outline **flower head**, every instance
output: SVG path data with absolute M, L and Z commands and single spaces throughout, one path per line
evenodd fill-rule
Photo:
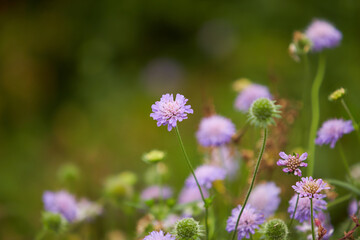
M 142 191 L 141 195 L 141 199 L 145 200 L 150 200 L 162 198 L 163 199 L 168 199 L 172 197 L 173 193 L 172 189 L 170 187 L 166 186 L 162 186 L 162 187 L 155 185 L 153 186 L 151 186 Z
M 280 159 L 277 161 L 277 165 L 280 166 L 285 166 L 287 167 L 283 169 L 283 172 L 290 173 L 292 173 L 300 177 L 302 176 L 302 171 L 301 173 L 300 167 L 307 167 L 307 163 L 302 162 L 306 160 L 308 155 L 305 151 L 300 157 L 299 154 L 289 155 L 291 154 L 288 155 L 283 152 L 280 152 L 279 155 L 282 159 Z
M 226 176 L 226 171 L 222 168 L 216 166 L 206 165 L 202 165 L 195 170 L 195 174 L 199 183 L 199 185 L 205 188 L 209 189 L 212 187 L 212 183 L 215 181 L 220 180 L 224 180 Z M 186 182 L 186 186 L 190 187 L 194 187 L 197 186 L 194 178 L 191 174 L 187 179 Z
M 353 125 L 351 120 L 346 121 L 342 119 L 330 119 L 323 123 L 322 127 L 318 130 L 317 135 L 315 142 L 317 145 L 330 144 L 330 148 L 334 148 L 337 141 L 345 134 L 347 134 L 353 131 L 354 129 Z
M 331 101 L 335 101 L 339 99 L 343 98 L 346 93 L 345 89 L 344 88 L 340 88 L 336 90 L 329 95 L 328 99 Z
M 103 206 L 95 202 L 90 201 L 86 199 L 81 199 L 77 204 L 78 213 L 77 216 L 76 220 L 78 221 L 82 221 L 86 220 L 89 221 L 93 220 L 96 216 L 101 215 L 103 212 Z
M 143 239 L 146 240 L 175 240 L 175 237 L 173 236 L 169 233 L 165 234 L 164 232 L 160 230 L 161 231 L 154 231 L 152 232 Z
M 252 103 L 252 104 L 249 111 L 249 119 L 252 124 L 256 126 L 263 127 L 267 127 L 268 125 L 275 124 L 274 118 L 280 118 L 279 111 L 280 106 L 275 104 L 275 102 L 270 100 L 267 98 L 260 98 L 256 100 Z
M 299 222 L 303 222 L 309 220 L 311 216 L 311 209 L 310 200 L 307 196 L 303 198 L 299 198 L 297 209 L 295 213 L 294 219 L 298 220 Z M 326 210 L 327 206 L 327 202 L 321 199 L 313 199 L 313 203 L 314 215 L 316 218 L 318 213 L 324 210 Z M 292 218 L 296 204 L 297 198 L 297 194 L 296 194 L 290 199 L 289 204 L 288 211 L 290 218 Z
M 185 105 L 188 100 L 182 94 L 177 94 L 175 100 L 174 99 L 173 94 L 166 94 L 161 97 L 160 101 L 155 102 L 152 106 L 152 111 L 153 111 L 150 115 L 153 119 L 157 121 L 157 126 L 168 125 L 168 131 L 177 126 L 177 121 L 181 122 L 182 120 L 187 119 L 187 114 L 192 114 L 193 112 L 190 105 Z
M 283 220 L 279 219 L 272 219 L 265 224 L 263 232 L 264 232 L 264 236 L 269 240 L 286 240 L 287 238 L 288 232 L 289 234 L 288 228 L 286 224 Z
M 300 179 L 302 180 L 295 183 L 297 184 L 292 186 L 294 190 L 298 193 L 299 193 L 301 198 L 306 197 L 311 198 L 320 199 L 325 197 L 325 194 L 320 193 L 321 191 L 326 189 L 330 189 L 325 182 L 324 183 L 322 179 L 314 179 L 310 176 L 311 177 L 304 177 Z
M 236 130 L 234 125 L 230 119 L 218 115 L 214 115 L 209 117 L 203 118 L 200 124 L 199 129 L 196 134 L 197 139 L 200 144 L 205 147 L 215 146 L 219 146 L 227 143 L 231 141 L 232 136 L 234 135 Z
M 57 213 L 62 215 L 67 221 L 71 222 L 75 220 L 77 215 L 77 204 L 75 199 L 74 196 L 65 191 L 61 191 L 55 192 L 46 191 L 43 195 L 43 201 L 45 209 L 45 210 L 53 213 Z
M 272 96 L 269 91 L 267 87 L 262 85 L 256 84 L 250 84 L 241 91 L 235 101 L 235 107 L 240 111 L 246 113 L 249 109 L 252 103 L 259 98 L 265 98 L 272 99 Z
M 157 163 L 161 161 L 165 158 L 166 155 L 165 152 L 159 150 L 155 150 L 155 149 L 147 153 L 143 154 L 142 159 L 144 162 L 149 163 Z
M 190 239 L 194 240 L 198 240 L 201 235 L 203 235 L 203 231 L 202 228 L 199 223 L 192 218 L 183 218 L 185 219 L 178 220 L 175 225 L 175 235 L 178 240 L 190 240 Z
M 296 61 L 300 61 L 300 56 L 302 56 L 308 53 L 311 47 L 311 43 L 304 33 L 297 31 L 295 31 L 293 35 L 293 40 L 291 44 L 289 46 L 289 53 L 292 58 Z
M 265 218 L 269 217 L 274 214 L 274 213 L 277 209 L 279 205 L 281 200 L 279 196 L 281 189 L 273 182 L 266 182 L 268 183 L 259 184 L 254 188 L 250 195 L 249 199 L 249 203 L 254 207 L 260 211 L 262 213 L 263 213 Z
M 332 25 L 326 21 L 322 20 L 314 20 L 306 30 L 305 33 L 312 43 L 312 51 L 317 52 L 321 51 L 326 48 L 333 48 L 339 45 L 342 38 L 342 36 L 341 32 Z
M 245 208 L 240 218 L 238 226 L 236 230 L 238 233 L 238 240 L 240 240 L 244 238 L 250 238 L 250 234 L 254 234 L 256 229 L 259 229 L 259 225 L 263 224 L 265 222 L 265 218 L 263 214 L 262 214 L 255 208 L 248 204 Z M 241 205 L 237 205 L 239 206 L 235 208 L 232 211 L 232 215 L 228 218 L 227 223 L 226 229 L 229 233 L 235 230 L 236 223 L 242 207 Z
M 194 202 L 198 202 L 202 201 L 201 195 L 199 189 L 195 186 L 187 187 L 186 185 L 181 191 L 178 198 L 178 203 L 180 204 L 184 204 Z M 204 196 L 206 199 L 209 195 L 207 191 L 204 187 L 202 187 L 202 191 L 204 195 Z
M 47 230 L 54 231 L 52 232 L 59 233 L 63 232 L 67 229 L 68 223 L 68 222 L 61 214 L 50 212 L 43 212 L 42 215 L 42 220 L 44 228 Z

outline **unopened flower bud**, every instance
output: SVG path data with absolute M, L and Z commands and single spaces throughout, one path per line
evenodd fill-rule
M 61 233 L 65 231 L 68 223 L 65 218 L 63 218 L 60 214 L 49 212 L 43 212 L 42 217 L 43 224 L 45 229 L 48 230 L 52 231 L 56 233 Z
M 192 218 L 184 218 L 184 219 L 177 221 L 175 225 L 175 233 L 176 239 L 181 240 L 187 240 L 191 239 L 192 240 L 196 240 L 200 239 L 200 236 L 202 236 L 202 227 L 198 224 L 200 223 L 196 221 Z
M 149 152 L 144 154 L 142 157 L 142 160 L 147 163 L 156 163 L 162 161 L 165 157 L 166 156 L 165 152 L 157 150 L 153 150 Z
M 269 221 L 268 221 L 265 225 L 263 233 L 266 240 L 283 240 L 287 239 L 288 231 L 288 230 L 287 226 L 283 220 L 277 219 L 273 219 Z
M 280 106 L 275 104 L 275 102 L 267 98 L 259 98 L 253 102 L 249 110 L 249 119 L 252 124 L 256 126 L 263 127 L 267 127 L 268 125 L 275 124 L 274 118 L 280 118 L 279 111 Z
M 343 97 L 346 93 L 345 89 L 344 88 L 340 88 L 336 90 L 329 95 L 329 100 L 331 101 L 335 101 L 339 99 L 343 98 Z

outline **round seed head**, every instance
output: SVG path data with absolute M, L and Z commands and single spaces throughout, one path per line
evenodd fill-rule
M 275 102 L 270 100 L 266 98 L 260 98 L 256 100 L 255 100 L 252 104 L 249 111 L 249 119 L 253 125 L 261 127 L 267 127 L 268 125 L 275 124 L 274 118 L 280 118 L 279 111 L 280 106 L 275 104 Z
M 175 231 L 176 239 L 183 240 L 198 240 L 202 234 L 202 229 L 198 222 L 192 218 L 184 218 L 184 219 L 177 221 L 175 227 Z
M 266 240 L 284 240 L 286 239 L 288 234 L 288 230 L 287 226 L 283 220 L 277 219 L 272 219 L 265 224 L 264 231 L 264 235 Z

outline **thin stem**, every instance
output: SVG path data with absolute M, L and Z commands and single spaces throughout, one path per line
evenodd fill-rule
M 295 217 L 295 215 L 297 208 L 299 200 L 299 194 L 297 194 L 297 198 L 293 214 L 289 224 L 289 229 L 292 225 L 293 221 Z
M 182 150 L 186 160 L 188 166 L 194 178 L 201 195 L 201 197 L 203 201 L 205 209 L 205 223 L 206 239 L 208 239 L 208 205 L 205 198 L 200 185 L 198 181 L 191 163 L 184 146 L 179 130 L 177 125 L 175 128 L 178 139 Z
M 314 220 L 313 205 L 313 200 L 314 199 L 310 198 L 311 208 L 311 222 L 312 238 L 314 240 L 316 240 L 315 233 Z
M 315 156 L 315 145 L 316 131 L 318 127 L 319 121 L 319 115 L 320 111 L 319 102 L 319 93 L 320 87 L 324 77 L 326 61 L 325 60 L 325 56 L 321 53 L 319 56 L 319 62 L 316 76 L 313 83 L 311 91 L 311 96 L 312 116 L 311 125 L 309 139 L 308 147 L 309 151 L 309 157 L 310 155 L 309 161 L 308 176 L 312 176 L 314 172 Z
M 348 107 L 343 98 L 342 97 L 341 102 L 342 104 L 347 113 L 351 119 L 353 123 L 354 128 L 357 132 L 359 130 L 359 126 L 352 114 Z
M 343 149 L 341 142 L 339 142 L 339 147 L 338 147 L 341 157 L 343 163 L 346 171 L 350 179 L 352 179 L 352 178 L 349 166 L 344 152 Z
M 158 177 L 158 182 L 160 193 L 159 199 L 160 205 L 160 215 L 161 219 L 163 217 L 164 203 L 163 192 L 162 179 L 162 175 L 160 169 L 159 170 L 160 166 L 159 163 L 156 166 L 155 165 L 156 169 Z
M 255 168 L 252 180 L 248 191 L 243 205 L 240 211 L 235 227 L 234 232 L 231 239 L 234 240 L 236 236 L 237 232 L 237 228 L 242 214 L 245 208 L 249 197 L 255 182 L 256 177 L 260 164 L 265 148 L 267 135 L 267 128 L 264 128 L 264 134 L 263 141 Z

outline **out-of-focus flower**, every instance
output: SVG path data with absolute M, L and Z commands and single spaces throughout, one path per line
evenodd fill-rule
M 300 177 L 302 176 L 302 171 L 301 173 L 300 167 L 307 167 L 307 163 L 302 162 L 306 160 L 308 155 L 305 151 L 300 157 L 299 154 L 289 155 L 291 154 L 288 155 L 283 152 L 280 152 L 279 155 L 282 159 L 280 159 L 277 161 L 277 165 L 280 166 L 285 166 L 287 167 L 282 170 L 287 173 L 292 173 Z
M 236 130 L 234 125 L 231 120 L 222 116 L 214 115 L 209 117 L 203 118 L 200 123 L 199 128 L 196 134 L 197 139 L 200 145 L 205 146 L 203 147 L 218 146 L 223 145 L 229 143 Z
M 226 171 L 222 168 L 216 166 L 206 165 L 202 165 L 195 170 L 195 174 L 199 183 L 200 186 L 209 189 L 212 187 L 212 182 L 220 180 L 224 180 L 226 176 Z M 196 187 L 197 185 L 195 180 L 193 176 L 191 175 L 187 178 L 186 182 L 186 186 L 189 187 Z
M 44 228 L 44 229 L 52 231 L 56 233 L 60 233 L 65 231 L 67 227 L 68 223 L 66 219 L 60 214 L 59 213 L 47 212 L 43 212 L 42 216 L 42 220 Z
M 130 197 L 133 193 L 133 186 L 136 182 L 137 181 L 137 177 L 134 173 L 130 172 L 124 172 L 114 176 L 112 176 L 107 179 L 105 183 L 105 194 L 109 197 L 114 199 L 117 200 L 122 197 Z
M 86 199 L 81 199 L 77 204 L 77 213 L 76 221 L 90 221 L 92 220 L 103 213 L 103 206 L 97 203 L 90 201 Z
M 182 240 L 190 239 L 193 240 L 199 240 L 200 238 L 203 234 L 202 226 L 197 221 L 192 218 L 184 218 L 182 219 L 177 221 L 175 227 L 174 235 L 175 235 L 177 239 Z
M 172 189 L 168 186 L 163 186 L 153 185 L 155 186 L 151 186 L 142 191 L 141 195 L 141 199 L 145 200 L 153 200 L 162 198 L 163 199 L 168 199 L 172 197 L 173 193 Z
M 70 163 L 66 164 L 65 164 L 60 167 L 57 173 L 59 180 L 63 183 L 72 183 L 79 179 L 80 175 L 80 171 L 78 167 L 74 164 Z
M 295 183 L 297 184 L 292 186 L 295 191 L 300 194 L 300 198 L 306 197 L 311 198 L 320 199 L 325 197 L 326 195 L 325 194 L 321 194 L 321 191 L 326 189 L 330 189 L 325 182 L 321 179 L 314 179 L 310 176 L 311 177 L 304 177 L 300 179 L 302 180 Z
M 358 212 L 360 205 L 360 201 L 358 201 L 355 199 L 353 199 L 350 203 L 348 208 L 348 212 L 349 216 L 353 216 L 354 215 Z
M 53 213 L 57 213 L 62 215 L 67 221 L 71 222 L 75 220 L 77 216 L 77 204 L 75 199 L 74 196 L 69 193 L 65 191 L 61 191 L 55 192 L 46 191 L 43 195 L 43 201 L 45 210 Z
M 178 198 L 178 203 L 181 204 L 185 204 L 193 202 L 198 202 L 202 201 L 201 195 L 199 189 L 195 186 L 187 187 L 186 185 L 181 191 Z M 204 187 L 202 187 L 202 191 L 204 195 L 204 196 L 206 199 L 209 195 L 207 191 Z
M 251 81 L 249 79 L 245 78 L 241 78 L 237 80 L 233 83 L 232 87 L 234 91 L 239 92 L 240 92 L 250 85 L 251 85 Z
M 265 98 L 272 99 L 272 96 L 269 91 L 267 87 L 262 85 L 256 84 L 250 84 L 240 92 L 235 101 L 235 108 L 242 112 L 246 113 L 249 109 L 252 103 L 256 100 L 260 98 Z
M 231 180 L 235 177 L 239 169 L 240 154 L 234 149 L 229 148 L 231 147 L 225 146 L 221 146 L 216 148 L 212 149 L 211 156 L 211 164 L 224 168 L 226 171 L 227 178 Z
M 171 233 L 166 233 L 166 234 L 161 230 L 159 231 L 154 231 L 152 232 L 143 239 L 146 240 L 175 240 L 175 237 L 170 234 Z
M 273 182 L 266 182 L 268 183 L 259 184 L 254 188 L 250 195 L 249 200 L 249 204 L 250 204 L 264 214 L 264 217 L 267 218 L 274 214 L 274 213 L 277 209 L 279 205 L 281 200 L 279 196 L 281 189 Z
M 322 126 L 318 131 L 317 133 L 317 137 L 315 141 L 316 144 L 321 145 L 326 144 L 330 144 L 330 148 L 334 148 L 337 141 L 345 134 L 347 134 L 355 130 L 354 129 L 354 128 L 351 120 L 346 121 L 342 119 L 332 119 L 325 121 Z
M 268 125 L 275 124 L 275 122 L 274 118 L 280 118 L 280 105 L 276 105 L 274 100 L 273 102 L 267 98 L 259 98 L 253 102 L 249 110 L 249 120 L 253 125 L 264 128 L 268 126 Z
M 175 214 L 169 214 L 162 222 L 162 227 L 163 225 L 164 229 L 172 229 L 176 223 L 177 221 L 181 219 L 181 217 Z
M 297 31 L 295 31 L 293 35 L 293 41 L 289 46 L 289 53 L 292 58 L 296 61 L 300 61 L 300 56 L 307 54 L 311 48 L 311 42 L 306 36 L 306 35 L 301 32 Z
M 328 22 L 323 20 L 314 20 L 308 27 L 305 32 L 305 34 L 310 40 L 312 44 L 312 51 L 317 52 L 319 52 L 326 48 L 334 48 L 339 45 L 341 40 L 342 40 L 342 36 L 341 32 Z
M 334 231 L 334 229 L 330 222 L 330 218 L 329 214 L 323 212 L 319 212 L 316 218 L 326 230 L 326 233 L 322 239 L 325 240 L 329 240 L 332 235 Z M 303 222 L 303 224 L 295 227 L 297 230 L 304 233 L 308 233 L 310 235 L 307 235 L 307 240 L 312 240 L 311 229 L 311 224 L 310 219 L 307 221 Z M 318 232 L 318 228 L 319 227 L 315 226 L 315 232 Z
M 352 166 L 351 165 L 350 173 L 352 178 L 356 181 L 360 183 L 360 163 L 359 163 L 357 164 L 356 164 Z
M 244 238 L 250 238 L 250 234 L 255 234 L 255 229 L 259 229 L 259 225 L 263 224 L 265 222 L 265 218 L 263 214 L 249 204 L 247 204 L 240 218 L 238 226 L 236 230 L 238 233 L 238 239 L 240 240 Z M 239 205 L 237 206 L 239 207 L 234 208 L 230 217 L 228 218 L 227 223 L 226 230 L 229 232 L 235 231 L 235 228 L 238 217 L 243 206 Z
M 157 150 L 153 150 L 147 153 L 143 154 L 142 159 L 144 162 L 149 163 L 156 163 L 162 161 L 165 157 L 166 156 L 165 152 Z
M 307 196 L 303 198 L 299 198 L 298 205 L 295 214 L 294 219 L 298 220 L 299 222 L 303 222 L 309 220 L 311 216 L 311 211 L 310 200 Z M 313 199 L 313 203 L 314 215 L 316 218 L 318 213 L 324 210 L 326 210 L 327 205 L 326 201 L 325 201 L 321 199 Z M 294 213 L 294 211 L 296 204 L 297 198 L 297 194 L 295 194 L 290 200 L 288 209 L 289 217 L 292 218 Z
M 340 88 L 336 90 L 329 95 L 328 99 L 331 101 L 335 101 L 339 99 L 343 98 L 343 97 L 346 93 L 346 92 L 344 88 Z

